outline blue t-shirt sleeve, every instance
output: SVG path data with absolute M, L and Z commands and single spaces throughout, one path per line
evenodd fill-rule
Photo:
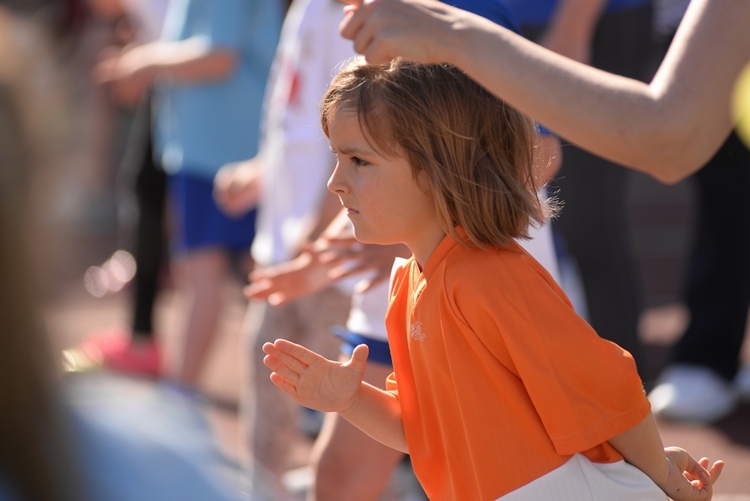
M 208 30 L 204 35 L 212 47 L 219 48 L 240 48 L 243 42 L 245 35 L 244 30 L 246 26 L 248 3 L 244 0 L 209 0 L 207 14 L 210 18 L 210 21 L 206 23 Z
M 521 33 L 519 26 L 510 8 L 502 0 L 443 0 L 444 3 L 475 14 L 483 17 L 495 23 L 519 34 Z

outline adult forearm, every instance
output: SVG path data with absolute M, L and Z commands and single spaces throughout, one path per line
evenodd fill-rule
M 451 62 L 457 65 L 493 93 L 567 139 L 599 155 L 648 173 L 663 181 L 675 181 L 703 165 L 721 143 L 715 136 L 723 137 L 729 132 L 730 122 L 727 103 L 723 104 L 725 117 L 721 126 L 705 127 L 705 116 L 716 114 L 699 102 L 688 108 L 689 103 L 678 104 L 668 88 L 658 88 L 633 80 L 607 73 L 561 57 L 510 32 L 483 20 L 466 16 L 465 23 L 457 24 L 455 35 L 457 42 L 445 50 Z
M 382 390 L 362 381 L 360 390 L 350 406 L 339 414 L 376 441 L 401 452 L 408 453 L 408 447 L 403 426 L 400 403 L 394 394 Z
M 750 3 L 745 0 L 693 0 L 664 63 L 650 85 L 597 70 L 568 60 L 482 18 L 436 2 L 425 0 L 371 0 L 350 11 L 342 26 L 342 34 L 355 41 L 355 48 L 372 62 L 379 63 L 400 56 L 428 63 L 449 62 L 457 65 L 495 94 L 566 138 L 597 154 L 648 173 L 664 181 L 675 181 L 698 169 L 714 154 L 731 129 L 730 96 L 738 74 L 750 58 Z

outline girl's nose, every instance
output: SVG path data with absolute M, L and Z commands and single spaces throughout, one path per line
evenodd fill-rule
M 333 172 L 330 177 L 327 183 L 327 187 L 332 193 L 340 195 L 348 191 L 347 185 L 345 180 L 345 176 L 339 162 L 337 162 Z

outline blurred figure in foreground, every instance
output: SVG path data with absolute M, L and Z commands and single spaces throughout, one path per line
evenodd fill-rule
M 39 170 L 47 164 L 39 164 L 37 150 L 45 146 L 46 130 L 34 127 L 34 118 L 39 112 L 51 109 L 45 94 L 23 95 L 32 87 L 25 72 L 10 71 L 12 58 L 0 58 L 0 320 L 3 348 L 0 352 L 0 499 L 11 501 L 133 501 L 175 499 L 210 501 L 239 501 L 239 491 L 216 473 L 221 464 L 197 412 L 184 401 L 166 393 L 151 399 L 150 406 L 136 409 L 122 402 L 117 406 L 85 399 L 71 398 L 69 380 L 62 380 L 60 357 L 52 354 L 40 321 L 41 315 L 37 302 L 40 277 L 31 273 L 40 267 L 35 257 L 40 246 L 54 247 L 55 241 L 40 241 L 38 221 L 32 217 L 40 200 L 32 182 L 50 173 Z M 17 19 L 0 6 L 0 55 L 10 46 L 30 58 L 29 47 L 48 49 L 47 40 L 35 25 L 27 20 Z M 7 36 L 23 32 L 27 45 L 16 45 Z M 137 414 L 139 424 L 128 420 Z

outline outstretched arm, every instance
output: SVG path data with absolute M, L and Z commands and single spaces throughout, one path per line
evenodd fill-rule
M 646 172 L 665 182 L 677 181 L 701 167 L 722 144 L 732 127 L 730 104 L 732 90 L 738 75 L 750 58 L 750 2 L 743 0 L 693 0 L 662 65 L 650 85 L 600 71 L 560 56 L 480 17 L 431 0 L 366 0 L 362 5 L 349 8 L 341 27 L 343 36 L 354 40 L 356 51 L 364 54 L 370 62 L 384 62 L 398 56 L 425 62 L 447 62 L 457 65 L 493 93 L 567 139 L 601 156 Z
M 710 501 L 713 491 L 713 485 L 719 477 L 724 465 L 723 461 L 717 461 L 708 469 L 709 461 L 706 457 L 697 462 L 684 450 L 675 446 L 664 449 L 653 416 L 650 412 L 643 421 L 632 428 L 609 440 L 610 444 L 621 453 L 626 460 L 649 476 L 669 497 L 676 501 Z
M 357 346 L 348 362 L 342 363 L 329 360 L 299 345 L 280 339 L 272 343 L 267 343 L 262 347 L 265 353 L 264 364 L 272 370 L 271 381 L 283 391 L 301 405 L 325 412 L 336 412 L 374 439 L 394 449 L 408 453 L 401 416 L 400 404 L 394 394 L 381 390 L 362 381 L 369 349 L 364 345 Z
M 367 272 L 373 275 L 357 283 L 357 292 L 364 292 L 370 288 L 388 278 L 395 258 L 409 256 L 409 250 L 402 244 L 390 245 L 362 244 L 354 239 L 346 212 L 341 211 L 316 241 L 304 248 L 300 255 L 291 260 L 277 265 L 256 270 L 250 276 L 251 283 L 243 290 L 248 298 L 268 300 L 271 304 L 280 305 L 326 288 L 342 278 Z
M 177 82 L 190 83 L 224 80 L 235 71 L 237 55 L 234 49 L 218 49 L 210 47 L 206 42 L 198 38 L 191 38 L 185 40 L 173 42 L 158 41 L 127 48 L 118 55 L 104 59 L 93 70 L 94 78 L 98 83 L 111 85 L 115 97 L 125 104 L 137 103 L 151 87 L 159 76 L 167 76 Z

